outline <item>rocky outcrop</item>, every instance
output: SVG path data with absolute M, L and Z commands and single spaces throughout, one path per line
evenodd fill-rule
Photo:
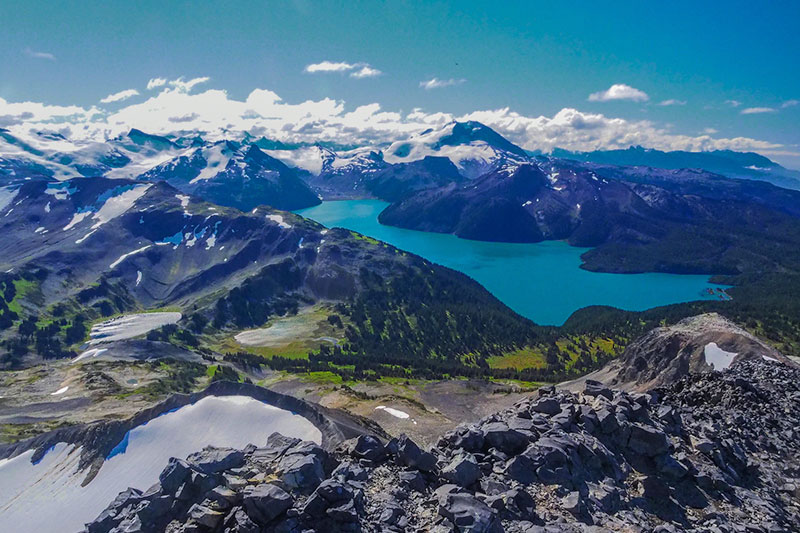
M 547 387 L 504 411 L 446 434 L 427 452 L 404 436 L 386 442 L 365 434 L 345 442 L 332 451 L 275 434 L 260 448 L 252 446 L 244 450 L 207 449 L 184 460 L 173 459 L 161 475 L 159 483 L 143 493 L 130 489 L 119 496 L 86 530 L 91 533 L 114 531 L 227 532 L 264 531 L 440 531 L 509 532 L 590 531 L 727 532 L 796 531 L 800 526 L 800 461 L 792 450 L 800 435 L 800 369 L 779 362 L 756 360 L 742 362 L 723 373 L 692 374 L 669 387 L 642 394 L 614 391 L 592 381 L 578 394 Z
M 565 386 L 572 390 L 580 390 L 587 380 L 599 381 L 613 387 L 625 390 L 644 391 L 655 387 L 669 385 L 691 373 L 701 373 L 724 369 L 720 363 L 730 365 L 753 359 L 778 361 L 792 365 L 792 361 L 742 328 L 717 313 L 708 313 L 684 319 L 672 326 L 655 328 L 630 344 L 619 358 L 612 361 L 603 368 Z

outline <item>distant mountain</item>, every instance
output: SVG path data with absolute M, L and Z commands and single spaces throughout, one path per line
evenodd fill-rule
M 390 163 L 406 163 L 420 160 L 428 156 L 447 157 L 454 163 L 464 177 L 474 178 L 498 168 L 508 162 L 522 162 L 530 160 L 528 154 L 521 148 L 515 145 L 490 128 L 478 122 L 469 121 L 467 122 L 454 122 L 436 130 L 431 129 L 409 139 L 393 143 L 385 151 L 384 159 Z
M 763 156 L 752 152 L 738 152 L 727 150 L 701 152 L 673 151 L 667 152 L 635 146 L 622 150 L 616 150 L 585 152 L 574 152 L 556 148 L 550 156 L 555 157 L 611 165 L 656 167 L 666 169 L 675 169 L 688 168 L 701 169 L 734 178 L 752 179 L 766 181 L 785 188 L 800 189 L 800 171 L 787 169 Z
M 466 184 L 453 184 L 420 192 L 389 206 L 379 217 L 381 223 L 412 229 L 450 233 L 469 239 L 512 242 L 535 242 L 545 240 L 567 240 L 571 245 L 598 247 L 584 255 L 588 268 L 616 272 L 661 271 L 681 273 L 736 273 L 754 270 L 799 269 L 800 261 L 796 254 L 776 253 L 772 242 L 793 243 L 789 247 L 800 245 L 800 193 L 753 181 L 735 180 L 697 171 L 674 171 L 649 169 L 637 176 L 641 168 L 596 166 L 559 159 L 550 159 L 532 163 L 507 165 Z
M 183 192 L 196 195 L 218 204 L 248 210 L 258 205 L 270 205 L 277 208 L 293 210 L 316 205 L 321 201 L 297 175 L 297 171 L 261 151 L 257 146 L 229 141 L 207 142 L 198 135 L 176 139 L 152 135 L 133 128 L 129 133 L 102 143 L 72 144 L 62 137 L 51 135 L 36 136 L 36 145 L 21 140 L 4 131 L 0 131 L 0 153 L 9 155 L 0 157 L 0 182 L 13 183 L 27 178 L 64 179 L 101 176 L 109 178 L 157 180 L 167 181 Z
M 256 145 L 243 145 L 230 141 L 219 141 L 212 144 L 207 144 L 154 167 L 138 176 L 139 179 L 150 181 L 165 181 L 183 192 L 195 195 L 218 204 L 237 208 L 247 211 L 259 205 L 269 205 L 278 209 L 295 210 L 319 204 L 320 200 L 291 167 L 261 151 Z

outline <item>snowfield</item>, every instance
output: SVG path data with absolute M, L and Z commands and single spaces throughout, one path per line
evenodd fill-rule
M 31 463 L 32 449 L 13 458 L 0 460 L 0 533 L 27 531 L 44 533 L 82 530 L 85 523 L 94 520 L 118 493 L 130 487 L 145 490 L 155 483 L 170 457 L 184 458 L 208 445 L 242 448 L 251 443 L 263 446 L 270 434 L 276 431 L 285 435 L 321 443 L 321 432 L 304 417 L 250 398 L 241 396 L 221 397 L 209 396 L 195 403 L 164 414 L 130 431 L 105 460 L 96 477 L 85 486 L 80 486 L 87 473 L 78 470 L 81 448 L 61 443 L 52 448 L 36 465 Z
M 176 323 L 182 317 L 180 312 L 155 312 L 153 313 L 145 313 L 124 315 L 96 324 L 91 328 L 89 345 L 93 345 L 133 338 L 168 324 Z
M 713 367 L 717 371 L 721 371 L 730 367 L 738 353 L 734 352 L 729 352 L 722 350 L 716 343 L 712 342 L 705 346 L 704 350 L 705 362 Z

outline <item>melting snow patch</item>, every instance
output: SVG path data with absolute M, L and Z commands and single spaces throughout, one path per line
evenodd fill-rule
M 267 215 L 266 218 L 275 222 L 282 228 L 285 229 L 290 229 L 292 226 L 284 221 L 282 215 L 274 214 L 270 214 L 272 215 Z
M 93 345 L 133 338 L 168 324 L 176 323 L 182 317 L 180 312 L 157 312 L 155 313 L 144 313 L 125 315 L 96 324 L 91 328 L 89 345 Z
M 137 276 L 135 285 L 138 287 L 142 280 L 142 276 L 143 276 L 141 271 L 137 271 Z
M 13 201 L 17 194 L 17 190 L 9 188 L 0 188 L 0 210 L 4 209 Z
M 78 224 L 92 214 L 91 211 L 83 211 L 81 212 L 76 212 L 73 216 L 71 220 L 62 230 L 66 231 Z
M 152 245 L 148 244 L 148 245 L 142 247 L 136 250 L 124 254 L 111 264 L 109 268 L 113 269 L 115 268 L 126 259 L 131 256 L 142 252 L 150 248 Z
M 721 371 L 729 368 L 738 353 L 734 352 L 729 352 L 722 350 L 716 343 L 712 342 L 706 345 L 704 349 L 705 362 L 713 367 L 717 371 Z
M 107 222 L 119 216 L 132 207 L 134 203 L 144 195 L 151 186 L 152 185 L 138 185 L 115 196 L 109 197 L 98 211 L 94 215 L 92 219 L 96 221 L 91 229 L 96 229 Z
M 375 406 L 375 410 L 382 410 L 395 417 L 402 419 L 407 419 L 411 416 L 406 412 L 389 407 L 381 405 L 376 407 Z
M 65 386 L 52 393 L 51 392 L 51 396 L 56 396 L 61 395 L 67 392 L 69 388 L 68 386 Z
M 768 361 L 774 362 L 778 362 L 779 361 L 775 358 L 770 357 L 766 356 L 762 356 L 762 359 Z
M 96 232 L 95 228 L 85 235 L 75 241 L 76 244 L 80 244 L 90 237 L 90 236 Z
M 46 228 L 42 226 L 40 226 L 34 230 L 34 233 L 38 234 L 47 232 Z
M 96 357 L 107 351 L 107 348 L 93 348 L 83 352 L 71 361 L 74 363 L 84 359 Z

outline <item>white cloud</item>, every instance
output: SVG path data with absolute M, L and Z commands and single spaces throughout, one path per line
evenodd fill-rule
M 123 101 L 140 94 L 136 89 L 129 89 L 114 93 L 110 94 L 106 97 L 100 100 L 101 103 L 111 103 L 116 102 Z
M 332 62 L 327 60 L 319 63 L 307 65 L 304 70 L 308 73 L 329 72 L 343 72 L 352 70 L 356 68 L 356 65 L 344 62 Z
M 53 61 L 57 60 L 56 59 L 55 55 L 51 53 L 40 51 L 35 51 L 28 47 L 24 49 L 23 53 L 29 57 L 37 59 L 43 59 Z
M 708 127 L 703 129 L 702 133 L 709 135 L 712 135 L 718 133 L 718 129 Z
M 465 79 L 456 79 L 452 78 L 448 79 L 439 79 L 435 77 L 429 80 L 420 82 L 419 86 L 425 90 L 429 90 L 437 88 L 441 88 L 451 86 L 459 85 L 465 82 Z
M 167 82 L 168 81 L 164 78 L 153 78 L 148 81 L 147 86 L 146 85 L 147 90 L 151 90 L 160 87 L 164 86 Z
M 197 85 L 191 80 L 180 85 L 166 84 L 162 90 L 140 102 L 124 105 L 113 111 L 101 108 L 73 106 L 52 106 L 31 102 L 13 103 L 0 99 L 0 124 L 23 138 L 36 139 L 37 132 L 56 132 L 75 142 L 103 141 L 135 128 L 155 134 L 174 135 L 201 133 L 206 139 L 238 138 L 247 133 L 287 142 L 335 141 L 340 143 L 377 147 L 458 120 L 479 120 L 526 149 L 549 152 L 556 147 L 579 151 L 626 148 L 634 144 L 664 150 L 696 151 L 722 149 L 759 152 L 768 155 L 790 152 L 790 148 L 780 144 L 745 137 L 715 138 L 711 129 L 698 136 L 676 134 L 664 125 L 645 120 L 632 121 L 566 107 L 552 116 L 526 116 L 507 108 L 474 111 L 463 115 L 417 109 L 405 113 L 383 109 L 378 102 L 351 108 L 342 101 L 329 98 L 287 103 L 276 93 L 267 89 L 255 89 L 244 99 L 233 99 L 225 90 L 209 89 L 190 93 L 185 87 Z
M 184 81 L 183 77 L 167 82 L 170 86 L 181 92 L 189 93 L 196 85 L 208 82 L 211 79 L 208 77 L 199 77 Z
M 791 99 L 786 101 L 782 103 L 781 108 L 787 108 L 796 106 L 800 105 L 800 100 L 795 99 Z
M 358 70 L 351 73 L 349 77 L 358 78 L 362 78 L 375 77 L 380 75 L 383 73 L 379 70 L 371 67 L 367 65 L 364 65 Z
M 776 109 L 768 107 L 752 107 L 743 109 L 740 113 L 743 114 L 755 114 L 772 113 L 776 112 Z
M 643 102 L 649 100 L 649 96 L 645 92 L 625 84 L 614 84 L 607 90 L 590 94 L 588 98 L 589 101 L 598 101 L 603 102 L 607 101 L 624 100 L 639 102 Z
M 742 105 L 741 101 L 730 99 L 728 101 L 727 99 L 724 103 L 732 107 L 738 107 Z
M 326 61 L 308 65 L 303 69 L 307 73 L 339 73 L 350 72 L 350 77 L 355 78 L 367 78 L 379 76 L 383 73 L 367 63 L 362 62 L 356 63 Z
M 687 102 L 682 100 L 672 99 L 668 99 L 662 101 L 657 104 L 660 106 L 681 106 L 686 105 Z

